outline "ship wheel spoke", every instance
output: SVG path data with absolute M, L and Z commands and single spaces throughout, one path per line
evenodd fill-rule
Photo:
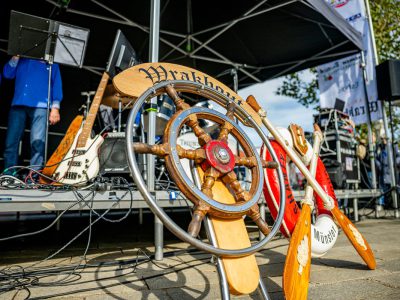
M 151 154 L 156 155 L 160 157 L 164 157 L 169 154 L 169 143 L 151 145 L 144 143 L 136 142 L 132 144 L 132 145 L 134 152 L 140 154 Z
M 244 166 L 250 168 L 258 167 L 257 166 L 257 160 L 255 156 L 245 157 L 243 157 L 235 156 L 235 165 L 238 166 Z M 278 168 L 278 163 L 277 163 L 273 161 L 267 161 L 263 159 L 260 159 L 262 164 L 262 167 L 265 168 L 275 169 Z
M 210 135 L 203 130 L 199 124 L 199 122 L 197 117 L 195 114 L 191 114 L 193 115 L 190 115 L 186 124 L 191 128 L 198 139 L 200 145 L 202 146 L 211 141 L 212 139 Z
M 177 152 L 180 159 L 185 158 L 191 160 L 193 160 L 198 164 L 205 160 L 206 159 L 206 155 L 205 150 L 201 148 L 193 150 L 189 149 L 186 149 L 178 145 L 177 146 Z
M 204 178 L 203 183 L 201 189 L 202 192 L 210 198 L 213 199 L 212 187 L 214 186 L 215 182 L 220 176 L 221 175 L 219 171 L 212 167 L 209 167 L 204 173 Z
M 218 135 L 218 140 L 222 141 L 227 142 L 229 133 L 230 133 L 233 128 L 233 126 L 230 122 L 226 121 L 225 121 L 221 127 L 219 137 Z M 235 105 L 234 103 L 230 103 L 228 106 L 227 112 L 226 115 L 229 119 L 234 120 L 234 115 Z
M 223 176 L 222 179 L 223 182 L 231 187 L 233 191 L 235 196 L 235 200 L 238 202 L 244 202 L 249 201 L 250 197 L 249 193 L 242 188 L 240 183 L 237 178 L 236 174 L 233 170 Z
M 191 128 L 198 139 L 201 146 L 212 140 L 212 139 L 209 134 L 204 131 L 199 124 L 197 116 L 195 114 L 191 114 L 193 115 L 190 115 L 186 124 Z M 166 88 L 166 91 L 169 96 L 174 102 L 178 111 L 180 111 L 185 110 L 190 108 L 190 105 L 184 102 L 185 101 L 181 98 L 180 98 L 178 94 L 172 85 L 168 85 Z
M 168 85 L 167 87 L 166 85 L 166 91 L 169 97 L 174 101 L 176 108 L 177 111 L 185 110 L 190 108 L 190 105 L 184 102 L 184 100 L 180 97 L 175 89 L 172 85 Z
M 267 223 L 261 217 L 258 204 L 254 204 L 248 212 L 247 214 L 256 224 L 260 230 L 264 235 L 268 235 L 270 232 L 271 231 Z
M 210 208 L 208 205 L 201 201 L 195 208 L 193 212 L 192 219 L 188 227 L 188 232 L 191 236 L 196 238 L 199 234 L 201 227 L 201 223 L 204 218 L 208 212 Z

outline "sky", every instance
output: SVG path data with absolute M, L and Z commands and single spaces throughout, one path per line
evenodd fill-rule
M 317 112 L 311 108 L 307 108 L 299 103 L 295 99 L 283 96 L 279 96 L 275 94 L 277 90 L 282 84 L 284 77 L 275 79 L 247 87 L 238 91 L 238 94 L 245 100 L 247 96 L 252 95 L 257 99 L 259 103 L 267 112 L 267 116 L 273 125 L 287 128 L 291 123 L 295 123 L 301 126 L 306 131 L 312 131 L 313 120 L 313 116 Z M 257 148 L 261 145 L 261 140 L 256 134 L 248 133 Z M 307 81 L 311 76 L 309 72 L 302 72 L 302 78 Z

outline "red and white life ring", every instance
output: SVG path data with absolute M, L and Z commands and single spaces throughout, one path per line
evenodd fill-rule
M 311 251 L 313 257 L 320 257 L 333 247 L 337 239 L 338 233 L 338 226 L 334 223 L 330 211 L 324 207 L 322 199 L 314 192 L 316 207 L 317 218 L 311 229 Z M 300 214 L 300 207 L 294 198 L 288 175 L 288 166 L 289 158 L 283 148 L 275 141 L 271 139 L 271 144 L 278 158 L 283 174 L 286 193 L 286 206 L 283 221 L 280 230 L 285 236 L 289 238 L 293 232 Z M 272 217 L 276 220 L 280 202 L 280 195 L 278 175 L 275 169 L 265 169 L 264 173 L 265 177 L 264 188 L 263 192 Z M 316 180 L 328 195 L 333 198 L 337 206 L 337 201 L 334 190 L 323 162 L 318 157 L 316 176 Z M 280 133 L 292 148 L 293 142 L 290 132 L 284 128 L 279 128 Z M 310 162 L 312 154 L 312 146 L 308 144 L 309 151 L 305 156 L 301 157 L 304 163 L 308 166 Z M 272 158 L 264 144 L 261 150 L 261 156 L 269 162 Z

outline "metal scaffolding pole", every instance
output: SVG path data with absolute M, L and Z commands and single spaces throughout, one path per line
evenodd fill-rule
M 160 19 L 160 0 L 152 0 L 151 3 L 150 29 L 149 59 L 150 62 L 157 62 L 159 58 L 159 31 Z M 155 238 L 154 236 L 155 250 L 155 260 L 163 260 L 163 224 L 155 215 L 154 226 L 154 230 Z M 148 112 L 148 144 L 152 145 L 155 144 L 156 126 L 156 112 L 154 112 L 152 108 L 157 105 L 157 99 L 153 98 L 151 101 L 150 108 Z M 148 154 L 147 159 L 147 185 L 150 192 L 155 192 L 155 158 L 153 154 Z
M 375 156 L 373 140 L 373 134 L 371 118 L 369 103 L 369 100 L 367 88 L 367 83 L 368 81 L 366 67 L 364 51 L 361 51 L 361 64 L 363 76 L 363 80 L 365 96 L 365 106 L 367 119 L 368 135 L 368 151 L 370 160 L 371 168 L 371 177 L 372 189 L 376 190 L 377 188 L 376 172 L 375 163 Z
M 388 156 L 390 174 L 391 178 L 391 183 L 393 204 L 395 211 L 395 218 L 399 218 L 398 201 L 396 176 L 395 171 L 395 162 L 392 143 L 392 138 L 389 132 L 386 109 L 385 101 L 382 101 L 382 116 L 385 134 L 387 139 L 387 144 L 386 144 Z M 368 21 L 369 28 L 371 34 L 372 46 L 374 53 L 375 59 L 375 63 L 377 66 L 379 62 L 378 57 L 373 27 L 370 10 L 369 1 L 365 0 L 365 4 Z
M 398 191 L 397 187 L 398 183 L 397 177 L 395 172 L 396 160 L 396 154 L 395 156 L 396 151 L 393 145 L 393 142 L 395 138 L 393 128 L 393 121 L 392 110 L 393 108 L 390 101 L 389 103 L 389 114 L 391 126 L 391 131 L 389 136 L 389 131 L 386 113 L 386 110 L 384 116 L 384 125 L 386 126 L 385 131 L 386 131 L 387 139 L 388 154 L 389 162 L 392 161 L 392 163 L 389 163 L 391 175 L 391 189 L 392 187 L 391 193 L 393 202 L 394 214 L 395 218 L 399 218 L 398 195 Z M 383 101 L 383 105 L 387 102 Z

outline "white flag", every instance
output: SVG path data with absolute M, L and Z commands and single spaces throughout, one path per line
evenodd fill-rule
M 320 104 L 321 108 L 333 108 L 337 99 L 345 102 L 345 107 L 344 112 L 348 114 L 356 124 L 367 123 L 367 118 L 365 106 L 365 94 L 360 54 L 356 54 L 333 62 L 322 65 L 317 68 L 320 93 Z M 375 121 L 381 118 L 381 105 L 377 98 L 377 92 L 375 68 L 375 60 L 370 31 L 366 14 L 365 4 L 363 0 L 326 0 L 329 4 L 357 30 L 362 34 L 366 65 L 367 77 L 367 90 L 371 115 L 371 120 Z

